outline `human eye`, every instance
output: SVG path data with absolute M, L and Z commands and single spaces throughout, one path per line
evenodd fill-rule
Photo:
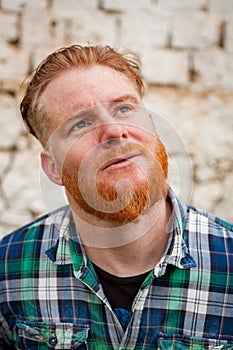
M 72 126 L 71 131 L 72 132 L 80 131 L 81 130 L 86 128 L 91 125 L 92 125 L 92 121 L 87 119 L 82 119 L 84 120 L 81 120 L 77 122 Z
M 121 105 L 116 108 L 115 108 L 114 112 L 114 116 L 123 116 L 129 112 L 132 111 L 132 106 L 128 105 L 124 105 L 126 104 L 122 105 Z

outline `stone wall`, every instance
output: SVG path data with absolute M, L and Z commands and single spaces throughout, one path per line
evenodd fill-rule
M 61 0 L 0 0 L 0 177 L 0 234 L 2 235 L 47 211 L 49 206 L 48 201 L 43 199 L 46 190 L 42 184 L 39 163 L 40 145 L 25 130 L 20 118 L 19 103 L 21 98 L 20 83 L 45 56 L 56 48 L 74 43 L 84 44 L 89 43 L 107 44 L 126 47 L 137 52 L 143 63 L 146 86 L 145 105 L 163 117 L 156 120 L 161 135 L 168 149 L 171 165 L 169 181 L 182 198 L 229 221 L 233 220 L 233 139 L 232 135 L 233 123 L 233 0 L 71 0 L 67 1 Z

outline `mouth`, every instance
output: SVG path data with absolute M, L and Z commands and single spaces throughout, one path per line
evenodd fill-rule
M 132 164 L 132 159 L 140 155 L 138 154 L 140 153 L 132 153 L 134 154 L 130 154 L 115 158 L 110 160 L 105 163 L 104 164 L 101 170 L 112 169 L 114 169 L 126 166 L 130 164 Z

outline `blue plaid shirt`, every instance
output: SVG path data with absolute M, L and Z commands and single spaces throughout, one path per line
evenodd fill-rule
M 97 350 L 116 349 L 140 350 L 145 349 L 179 350 L 192 349 L 233 349 L 233 225 L 223 221 L 207 213 L 190 206 L 183 205 L 171 191 L 170 196 L 173 206 L 174 218 L 173 229 L 167 252 L 141 285 L 133 303 L 127 328 L 124 330 L 105 296 L 92 264 L 86 255 L 80 240 L 72 240 L 69 235 L 74 228 L 70 207 L 64 207 L 38 219 L 3 238 L 0 245 L 0 349 L 93 349 Z

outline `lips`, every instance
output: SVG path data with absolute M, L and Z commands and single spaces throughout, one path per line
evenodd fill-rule
M 104 170 L 113 167 L 122 165 L 126 162 L 129 161 L 135 157 L 139 155 L 139 153 L 131 153 L 129 154 L 120 156 L 112 159 L 104 163 L 102 170 Z

